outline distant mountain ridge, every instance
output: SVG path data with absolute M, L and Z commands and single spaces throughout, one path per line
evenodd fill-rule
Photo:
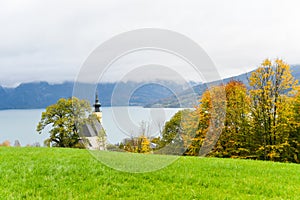
M 61 98 L 70 98 L 73 94 L 74 82 L 66 82 L 59 84 L 50 84 L 47 82 L 32 82 L 30 83 L 25 83 L 21 84 L 15 88 L 5 88 L 0 85 L 0 109 L 26 109 L 45 108 L 50 105 L 56 103 L 57 100 Z M 145 83 L 142 87 L 138 88 L 132 95 L 129 104 L 131 106 L 143 106 L 153 103 L 158 100 L 156 99 L 165 98 L 172 95 L 171 90 L 179 92 L 184 90 L 183 85 L 173 82 L 169 82 L 167 81 L 163 84 Z M 131 82 L 130 81 L 125 83 L 124 82 L 118 83 L 99 83 L 97 86 L 97 90 L 99 97 L 102 106 L 111 106 L 111 97 L 115 87 L 117 85 L 122 88 L 126 88 L 133 87 L 138 84 L 141 85 L 141 83 Z M 114 105 L 121 106 L 128 105 L 123 103 L 118 103 Z M 123 95 L 128 95 L 126 94 L 120 94 Z M 167 87 L 161 86 L 163 85 Z M 91 100 L 91 104 L 93 103 Z
M 206 84 L 198 84 L 192 83 L 193 87 L 189 89 L 185 89 L 184 85 L 170 81 L 166 81 L 162 84 L 144 83 L 138 83 L 128 81 L 130 82 L 112 83 L 101 83 L 97 85 L 97 90 L 102 106 L 111 106 L 111 98 L 116 85 L 120 88 L 124 88 L 124 94 L 118 95 L 122 97 L 129 94 L 125 93 L 126 88 L 133 88 L 136 86 L 141 85 L 143 86 L 137 88 L 131 96 L 129 103 L 130 106 L 159 107 L 193 107 L 193 92 L 200 97 L 207 88 Z M 28 109 L 45 108 L 50 105 L 55 103 L 60 98 L 68 98 L 72 96 L 74 84 L 73 82 L 66 82 L 59 84 L 50 84 L 47 82 L 34 82 L 30 83 L 25 83 L 21 84 L 15 88 L 7 88 L 0 86 L 0 109 Z M 251 75 L 251 71 L 243 74 L 210 83 L 216 85 L 222 82 L 226 83 L 232 80 L 238 80 L 248 85 L 247 78 Z M 291 67 L 293 76 L 300 81 L 300 65 L 295 65 Z M 122 101 L 116 101 L 114 106 L 128 106 Z M 90 99 L 91 104 L 94 103 Z M 122 89 L 118 92 L 123 92 Z M 177 96 L 174 95 L 175 92 Z
M 194 101 L 190 98 L 193 98 L 193 93 L 195 93 L 198 97 L 202 96 L 202 95 L 207 88 L 207 84 L 203 83 L 192 87 L 194 88 L 187 90 L 182 91 L 179 96 L 175 96 L 173 95 L 166 98 L 159 99 L 157 102 L 150 104 L 146 105 L 146 107 L 186 107 L 186 108 L 190 107 L 194 107 L 193 103 Z M 212 85 L 217 85 L 223 83 L 227 83 L 232 80 L 235 80 L 243 82 L 249 88 L 248 79 L 253 71 L 249 72 L 235 76 L 212 82 L 208 83 Z M 300 65 L 292 65 L 291 68 L 292 74 L 294 78 L 300 81 Z M 180 102 L 177 100 L 180 99 Z

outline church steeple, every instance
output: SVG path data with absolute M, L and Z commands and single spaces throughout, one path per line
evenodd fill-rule
M 95 104 L 93 105 L 94 107 L 94 114 L 96 114 L 97 118 L 102 125 L 102 113 L 100 109 L 101 105 L 101 103 L 99 101 L 98 95 L 96 92 L 95 100 Z
M 98 98 L 98 94 L 96 92 L 95 104 L 93 105 L 95 109 L 94 111 L 96 112 L 100 112 L 100 109 L 101 105 Z

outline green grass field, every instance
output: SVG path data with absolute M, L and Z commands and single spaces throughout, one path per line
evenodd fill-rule
M 0 199 L 300 199 L 300 165 L 246 160 L 187 157 L 181 157 L 170 165 L 160 170 L 146 173 L 129 173 L 115 170 L 103 164 L 96 159 L 86 150 L 53 148 L 14 148 L 0 147 Z M 114 153 L 104 152 L 102 157 L 107 157 L 120 163 L 127 156 L 136 156 L 125 153 Z M 135 162 L 144 162 L 142 157 L 149 157 L 152 161 L 168 159 L 168 156 L 146 155 L 137 155 Z

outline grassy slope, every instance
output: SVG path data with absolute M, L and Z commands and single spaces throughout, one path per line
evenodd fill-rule
M 171 165 L 161 170 L 147 173 L 127 173 L 114 170 L 100 163 L 85 150 L 50 148 L 2 148 L 0 150 L 0 199 L 20 199 L 24 198 L 33 199 L 267 199 L 295 199 L 300 198 L 300 165 L 244 160 L 221 159 L 209 158 L 181 157 Z M 113 153 L 111 159 L 118 159 L 126 154 Z

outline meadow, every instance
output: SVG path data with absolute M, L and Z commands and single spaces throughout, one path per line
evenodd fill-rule
M 0 199 L 300 199 L 300 165 L 287 163 L 233 159 L 186 157 L 180 157 L 166 167 L 152 172 L 142 173 L 130 173 L 113 169 L 101 163 L 86 150 L 61 148 L 7 147 L 0 147 Z M 127 156 L 133 156 L 136 163 L 144 162 L 145 158 L 149 158 L 153 161 L 171 158 L 167 156 L 150 155 L 132 154 L 127 153 L 103 152 L 103 156 L 119 162 Z

